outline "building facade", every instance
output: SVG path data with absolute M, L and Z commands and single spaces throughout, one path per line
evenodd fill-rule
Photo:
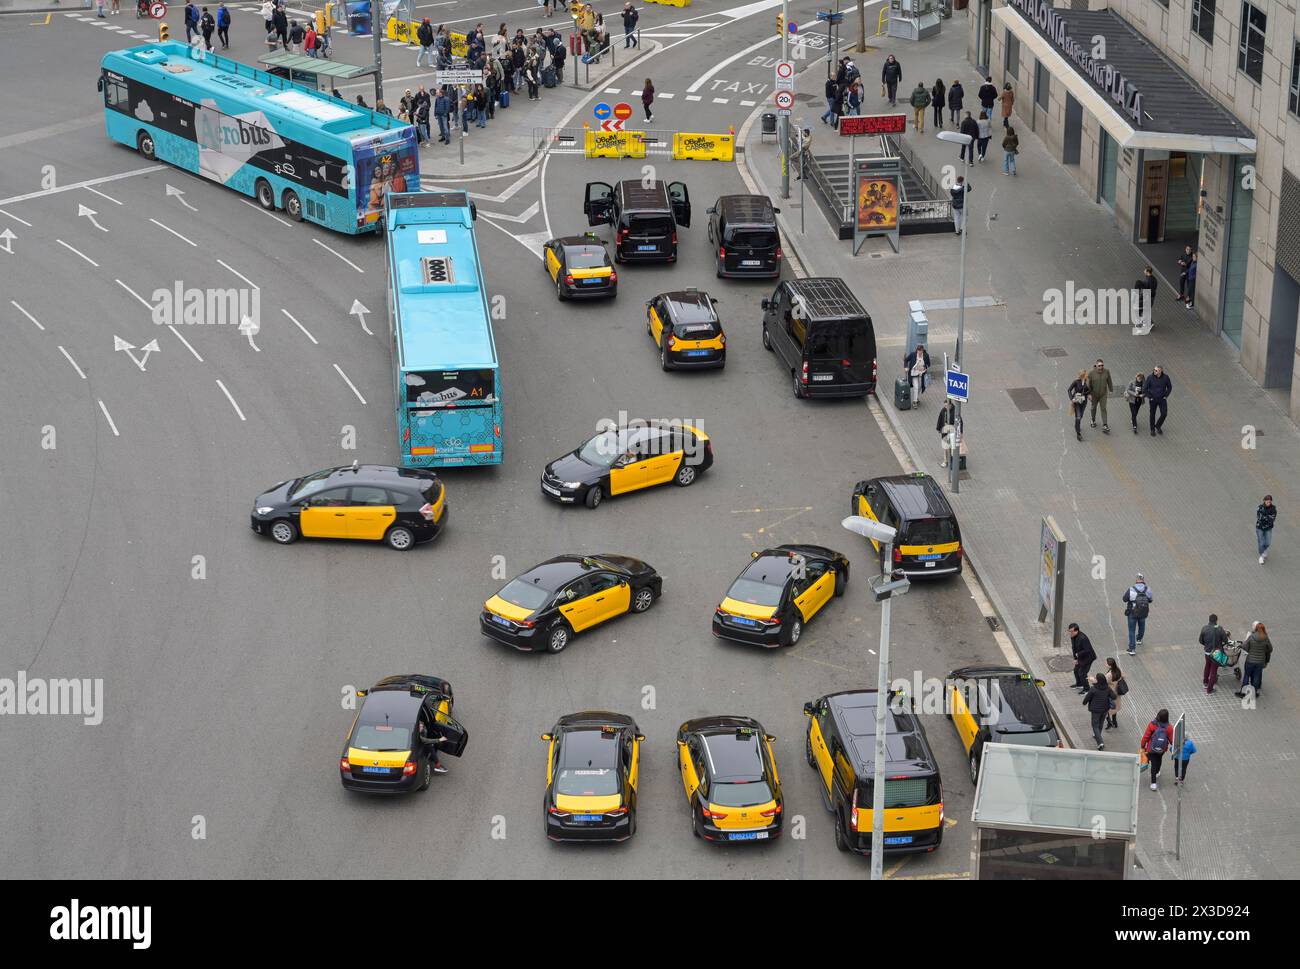
M 971 0 L 967 57 L 1000 88 L 1007 82 L 1014 88 L 1017 125 L 1032 130 L 1097 203 L 1112 211 L 1116 225 L 1168 279 L 1177 280 L 1179 256 L 1188 244 L 1198 253 L 1195 311 L 1201 321 L 1223 337 L 1258 384 L 1286 395 L 1291 418 L 1300 423 L 1300 149 L 1300 0 L 1056 0 Z

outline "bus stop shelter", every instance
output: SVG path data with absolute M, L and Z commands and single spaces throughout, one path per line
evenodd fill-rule
M 1137 754 L 997 744 L 984 745 L 973 815 L 975 833 L 973 878 L 1012 880 L 1120 880 L 1129 877 L 1133 864 L 1141 770 Z
M 375 74 L 374 66 L 359 66 L 342 63 L 331 59 L 310 57 L 285 51 L 277 51 L 260 57 L 259 62 L 267 72 L 316 89 L 333 91 L 337 84 L 349 82 Z

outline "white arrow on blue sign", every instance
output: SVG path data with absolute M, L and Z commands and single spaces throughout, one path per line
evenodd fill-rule
M 954 400 L 962 402 L 969 402 L 969 375 L 950 369 L 946 372 L 946 393 L 948 398 Z

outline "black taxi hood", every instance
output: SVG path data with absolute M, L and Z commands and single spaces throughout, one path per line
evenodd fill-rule
M 287 504 L 290 489 L 297 479 L 290 479 L 272 487 L 258 496 L 255 501 L 255 506 Z
M 634 576 L 649 575 L 655 571 L 652 567 L 640 560 L 626 555 L 614 553 L 595 553 L 591 557 L 597 560 L 608 563 Z
M 591 484 L 597 481 L 610 470 L 591 463 L 580 457 L 578 449 L 553 461 L 546 466 L 547 471 L 563 481 L 576 481 L 583 484 Z

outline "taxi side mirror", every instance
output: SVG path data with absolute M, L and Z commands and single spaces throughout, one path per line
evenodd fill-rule
M 554 737 L 548 733 L 544 733 L 540 735 L 540 739 L 547 742 L 551 741 Z
M 641 734 L 634 735 L 637 742 L 644 742 L 646 738 Z
M 368 690 L 359 690 L 355 692 L 357 698 L 365 698 L 368 694 Z
M 751 557 L 752 559 L 756 559 L 759 557 L 759 553 L 756 551 L 752 552 L 751 553 Z
M 769 734 L 770 735 L 765 735 L 765 739 L 767 743 L 774 743 L 778 739 L 774 736 Z
M 805 702 L 802 709 L 803 714 L 808 717 L 812 717 L 814 715 L 815 709 L 813 702 Z
M 760 307 L 764 310 L 769 310 L 771 301 L 765 298 L 761 300 Z
M 620 584 L 619 582 L 620 587 L 627 587 L 629 583 L 625 580 L 620 580 Z
M 773 210 L 774 214 L 780 214 L 781 210 L 779 207 L 774 207 Z
M 477 207 L 475 203 L 471 200 L 470 205 L 471 218 L 473 222 L 477 220 Z
M 1039 679 L 1034 680 L 1036 686 L 1043 689 L 1046 685 L 1046 681 Z

